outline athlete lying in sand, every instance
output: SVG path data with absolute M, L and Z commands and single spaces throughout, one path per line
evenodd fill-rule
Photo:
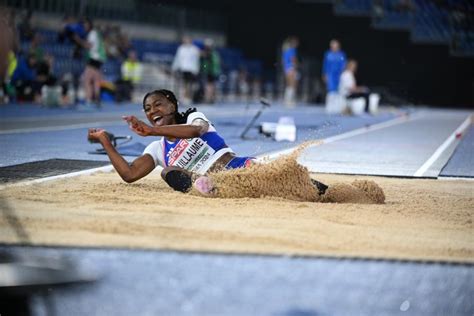
M 139 180 L 147 175 L 158 165 L 164 168 L 160 174 L 167 184 L 175 190 L 183 192 L 188 192 L 194 184 L 195 189 L 201 193 L 207 195 L 211 194 L 215 188 L 211 180 L 205 174 L 229 169 L 244 168 L 256 162 L 253 157 L 237 157 L 203 113 L 190 109 L 182 113 L 178 113 L 178 102 L 173 92 L 164 89 L 152 91 L 146 94 L 143 100 L 143 109 L 151 125 L 147 124 L 133 116 L 124 116 L 123 118 L 134 132 L 141 136 L 163 136 L 160 140 L 152 142 L 144 151 L 143 155 L 136 159 L 130 165 L 116 150 L 104 129 L 90 129 L 88 133 L 88 140 L 101 142 L 114 167 L 124 181 L 129 183 Z M 312 181 L 321 195 L 328 187 L 317 181 Z

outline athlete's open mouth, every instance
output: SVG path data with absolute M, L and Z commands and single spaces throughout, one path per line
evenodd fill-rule
M 161 116 L 155 115 L 157 116 L 153 116 L 152 119 L 153 120 L 155 124 L 157 124 L 161 121 L 163 117 Z

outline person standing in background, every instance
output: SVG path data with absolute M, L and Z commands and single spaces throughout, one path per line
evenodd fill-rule
M 15 26 L 15 13 L 12 9 L 0 7 L 0 84 L 0 105 L 10 101 L 9 94 L 14 91 L 9 91 L 10 83 L 10 79 L 17 66 L 17 62 L 16 53 L 19 48 L 19 42 Z
M 63 19 L 63 25 L 61 29 L 58 33 L 58 37 L 57 39 L 59 43 L 69 42 L 73 44 L 74 46 L 72 57 L 77 60 L 82 59 L 83 55 L 82 56 L 83 43 L 86 39 L 87 35 L 84 25 L 83 21 L 78 21 L 75 17 L 70 15 L 66 15 Z
M 221 73 L 221 61 L 220 57 L 218 53 L 214 47 L 214 43 L 212 39 L 206 39 L 204 43 L 204 48 L 201 54 L 201 75 L 205 82 L 205 103 L 215 103 L 216 99 L 216 81 L 218 80 Z
M 293 107 L 295 106 L 297 86 L 298 82 L 298 70 L 297 72 L 298 63 L 297 48 L 299 45 L 299 40 L 296 36 L 291 36 L 284 41 L 282 48 L 282 64 L 284 72 L 285 78 L 284 104 L 289 107 Z
M 325 53 L 323 63 L 322 72 L 322 76 L 323 80 L 326 84 L 327 93 L 339 92 L 338 91 L 340 77 L 345 68 L 346 64 L 346 56 L 344 52 L 340 49 L 340 44 L 338 40 L 332 39 L 330 42 L 330 49 Z
M 182 40 L 182 44 L 178 48 L 172 64 L 172 70 L 178 74 L 179 81 L 183 84 L 183 86 L 181 98 L 185 104 L 188 103 L 188 104 L 192 102 L 193 95 L 194 91 L 194 85 L 196 81 L 197 77 L 199 73 L 200 59 L 200 52 L 199 48 L 192 43 L 192 39 L 188 36 L 184 36 Z
M 84 87 L 86 98 L 86 104 L 94 103 L 98 107 L 100 107 L 100 84 L 102 79 L 101 68 L 106 60 L 106 53 L 102 35 L 95 29 L 91 20 L 86 18 L 84 22 L 84 27 L 87 33 L 87 37 L 86 41 L 82 42 L 82 46 L 88 50 L 87 55 L 87 64 L 83 74 Z

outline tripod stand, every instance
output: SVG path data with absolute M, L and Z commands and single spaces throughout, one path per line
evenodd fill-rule
M 248 139 L 250 138 L 246 137 L 247 132 L 251 129 L 258 118 L 259 118 L 263 111 L 266 107 L 270 107 L 271 104 L 270 103 L 267 99 L 261 97 L 260 102 L 262 105 L 258 112 L 255 115 L 247 125 L 242 133 L 241 132 L 240 138 L 243 139 Z

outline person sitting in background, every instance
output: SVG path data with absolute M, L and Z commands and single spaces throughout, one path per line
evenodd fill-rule
M 42 98 L 42 104 L 46 106 L 63 106 L 68 104 L 68 86 L 67 82 L 60 81 L 52 72 L 54 61 L 54 56 L 45 53 L 43 47 L 41 46 L 42 40 L 40 34 L 36 33 L 33 38 L 29 47 L 28 54 L 34 55 L 36 59 L 36 70 L 37 80 L 40 84 L 41 88 L 40 90 Z M 44 85 L 48 88 L 43 89 Z M 59 94 L 58 90 L 62 90 Z
M 45 54 L 44 50 L 41 45 L 42 39 L 39 34 L 35 34 L 31 42 L 28 52 L 29 55 L 34 55 L 36 60 L 36 66 L 37 74 L 39 81 L 51 83 L 53 80 L 55 83 L 56 79 L 52 75 L 51 71 L 53 64 L 54 59 L 52 55 Z
M 183 85 L 183 90 L 182 99 L 184 103 L 190 103 L 192 99 L 194 90 L 194 86 L 197 76 L 199 72 L 200 60 L 200 53 L 199 48 L 192 43 L 192 39 L 188 36 L 184 36 L 182 40 L 182 44 L 178 48 L 172 64 L 172 70 L 178 73 L 179 78 Z
M 62 91 L 62 96 L 67 95 L 67 88 L 58 85 L 58 81 L 51 71 L 53 60 L 52 56 L 47 55 L 39 62 L 35 53 L 31 52 L 25 57 L 21 57 L 16 68 L 11 77 L 11 82 L 15 89 L 17 100 L 21 102 L 32 102 L 44 105 L 45 106 L 56 106 L 63 105 L 60 90 Z
M 369 113 L 369 100 L 370 92 L 368 88 L 361 86 L 357 86 L 355 77 L 355 73 L 357 69 L 357 60 L 350 59 L 347 64 L 345 69 L 340 78 L 339 87 L 339 93 L 347 99 L 364 98 L 365 100 L 365 111 Z
M 121 68 L 121 78 L 116 83 L 116 93 L 115 97 L 118 102 L 131 100 L 134 87 L 137 84 L 141 81 L 143 68 L 141 63 L 138 60 L 137 55 L 135 51 L 132 50 L 128 52 L 128 58 L 122 63 Z
M 35 54 L 27 54 L 29 55 L 20 58 L 16 68 L 12 75 L 11 79 L 11 83 L 15 88 L 17 99 L 18 101 L 29 102 L 40 102 L 41 82 L 38 80 L 36 68 L 37 62 Z

